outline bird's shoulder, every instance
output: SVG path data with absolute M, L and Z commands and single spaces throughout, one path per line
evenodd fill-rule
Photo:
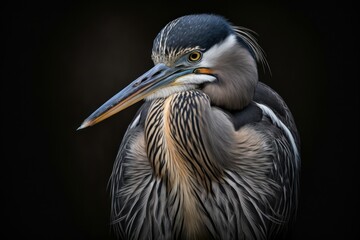
M 259 82 L 256 88 L 253 100 L 246 106 L 240 110 L 234 110 L 220 109 L 224 112 L 229 115 L 233 123 L 235 130 L 239 130 L 243 126 L 248 124 L 262 121 L 264 117 L 270 117 L 270 112 L 273 113 L 273 117 L 276 117 L 288 127 L 297 133 L 295 123 L 292 115 L 288 107 L 280 95 L 264 83 Z M 268 109 L 269 111 L 264 110 Z
M 255 91 L 254 100 L 257 106 L 261 108 L 263 113 L 274 120 L 275 117 L 285 125 L 289 130 L 294 137 L 298 146 L 300 143 L 300 141 L 296 125 L 292 114 L 289 108 L 281 96 L 275 91 L 271 88 L 265 84 L 261 82 L 259 82 Z
M 283 121 L 285 122 L 289 121 L 286 119 L 292 119 L 292 116 L 290 111 L 286 104 L 280 95 L 275 91 L 267 85 L 261 82 L 259 82 L 256 88 L 254 96 L 254 102 L 265 105 L 271 109 L 276 115 L 278 117 Z
M 240 129 L 242 127 L 248 124 L 259 122 L 260 122 L 263 116 L 261 109 L 257 106 L 255 102 L 251 102 L 251 103 L 247 105 L 247 106 L 240 110 L 234 110 L 230 111 L 225 109 L 222 109 L 229 117 L 234 126 L 234 127 L 236 131 Z

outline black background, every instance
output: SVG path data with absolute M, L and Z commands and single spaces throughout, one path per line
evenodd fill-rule
M 75 130 L 89 114 L 134 79 L 152 66 L 150 57 L 153 38 L 166 23 L 184 14 L 207 12 L 221 14 L 235 24 L 257 31 L 259 43 L 266 52 L 272 75 L 260 68 L 261 80 L 280 93 L 293 112 L 302 140 L 302 169 L 300 207 L 293 239 L 351 239 L 359 230 L 359 186 L 358 173 L 359 123 L 358 68 L 359 64 L 357 12 L 354 3 L 341 1 L 335 2 L 315 3 L 311 1 L 281 2 L 249 1 L 149 1 L 145 4 L 139 2 L 105 1 L 93 2 L 87 1 L 1 2 L 2 33 L 1 68 L 2 155 L 1 164 L 3 210 L 1 216 L 4 230 L 2 238 L 34 237 L 38 239 L 114 239 L 109 224 L 110 199 L 107 185 L 119 144 L 125 131 L 140 103 L 93 127 L 80 131 Z

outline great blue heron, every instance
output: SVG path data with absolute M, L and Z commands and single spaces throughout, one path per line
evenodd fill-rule
M 155 38 L 151 55 L 155 66 L 110 99 L 84 121 L 80 128 L 91 126 L 141 100 L 147 99 L 128 128 L 115 161 L 110 180 L 110 189 L 112 198 L 111 221 L 117 234 L 123 239 L 273 239 L 283 235 L 292 223 L 296 214 L 300 163 L 299 138 L 293 117 L 284 101 L 273 89 L 258 81 L 257 62 L 266 64 L 263 52 L 249 30 L 233 25 L 221 16 L 209 14 L 181 16 L 167 24 Z

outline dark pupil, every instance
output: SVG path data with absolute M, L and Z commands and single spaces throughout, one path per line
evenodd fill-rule
M 197 60 L 198 58 L 198 54 L 196 53 L 192 53 L 191 56 L 191 60 Z

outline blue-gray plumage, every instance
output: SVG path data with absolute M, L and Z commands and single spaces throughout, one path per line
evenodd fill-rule
M 111 213 L 111 222 L 120 239 L 278 239 L 285 236 L 295 217 L 297 206 L 300 161 L 299 148 L 300 142 L 293 117 L 285 103 L 278 94 L 269 87 L 258 81 L 257 62 L 267 64 L 260 47 L 247 29 L 234 26 L 221 16 L 201 14 L 180 17 L 166 25 L 155 38 L 152 55 L 155 66 L 117 94 L 86 119 L 80 128 L 93 125 L 143 99 L 147 99 L 135 116 L 124 137 L 114 164 L 110 180 L 110 189 L 112 198 Z
M 165 46 L 169 49 L 183 48 L 194 47 L 200 46 L 202 49 L 206 50 L 218 43 L 224 40 L 233 30 L 228 23 L 219 18 L 209 15 L 203 14 L 205 15 L 189 15 L 171 22 L 158 34 L 154 41 L 153 50 L 155 52 L 160 52 L 160 46 Z M 165 39 L 164 35 L 171 31 L 171 33 Z M 210 37 L 203 37 L 205 36 L 212 36 Z M 175 29 L 173 26 L 176 24 Z

